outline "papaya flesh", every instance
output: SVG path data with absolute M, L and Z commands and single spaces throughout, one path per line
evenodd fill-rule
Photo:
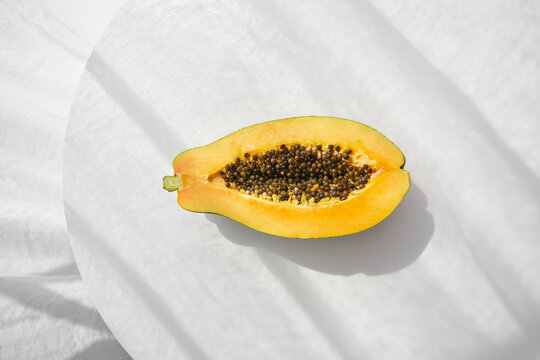
M 410 187 L 410 173 L 403 169 L 406 160 L 399 148 L 375 129 L 355 121 L 334 117 L 309 116 L 276 120 L 258 124 L 238 130 L 210 144 L 182 152 L 173 161 L 174 175 L 164 177 L 163 186 L 167 191 L 178 191 L 177 202 L 183 208 L 190 211 L 220 214 L 259 231 L 279 236 L 298 238 L 315 238 L 339 236 L 359 232 L 375 225 L 384 219 L 398 206 Z

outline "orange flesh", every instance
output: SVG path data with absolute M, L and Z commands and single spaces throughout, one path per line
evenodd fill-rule
M 402 153 L 393 143 L 371 127 L 346 119 L 311 116 L 271 121 L 242 129 L 206 146 L 187 150 L 176 157 L 173 162 L 175 174 L 181 176 L 182 186 L 178 191 L 178 204 L 186 210 L 221 214 L 257 230 L 280 236 L 304 238 L 337 236 L 357 232 L 373 226 L 388 216 L 400 202 L 410 187 L 409 173 L 401 168 L 405 161 Z M 308 202 L 297 206 L 291 201 L 280 202 L 256 197 L 225 187 L 223 180 L 217 173 L 223 166 L 246 153 L 263 153 L 267 150 L 277 148 L 281 144 L 295 144 L 305 145 L 318 144 L 335 144 L 353 150 L 352 164 L 357 166 L 366 163 L 377 171 L 364 189 L 354 191 L 344 202 L 337 199 L 324 200 L 319 203 Z

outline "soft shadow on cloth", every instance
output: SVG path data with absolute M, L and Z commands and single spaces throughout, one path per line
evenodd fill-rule
M 3 278 L 0 282 L 0 294 L 9 298 L 27 307 L 47 314 L 53 317 L 66 320 L 72 323 L 95 329 L 101 331 L 106 331 L 107 327 L 103 322 L 97 311 L 73 300 L 67 298 L 46 288 L 30 278 Z M 45 279 L 39 279 L 43 282 Z M 49 299 L 44 302 L 43 299 Z
M 128 360 L 132 358 L 123 350 L 116 340 L 101 340 L 94 343 L 86 348 L 76 353 L 72 356 L 66 360 L 80 360 L 111 359 L 123 359 Z
M 480 109 L 464 90 L 459 87 L 453 80 L 431 62 L 426 57 L 419 48 L 398 30 L 390 20 L 369 1 L 355 2 L 358 11 L 365 13 L 369 13 L 372 18 L 378 19 L 380 24 L 384 26 L 392 38 L 399 39 L 399 43 L 404 54 L 408 53 L 411 58 L 416 58 L 419 64 L 422 64 L 423 68 L 432 78 L 432 82 L 438 86 L 447 96 L 447 100 L 454 105 L 454 109 L 461 109 L 466 117 L 470 119 L 467 123 L 470 126 L 490 144 L 492 149 L 498 153 L 503 161 L 512 166 L 513 171 L 519 175 L 517 178 L 535 197 L 540 198 L 540 180 L 534 172 L 508 144 L 496 130 Z
M 211 214 L 206 215 L 207 219 L 217 225 L 222 235 L 231 241 L 240 245 L 265 249 L 302 266 L 325 273 L 344 275 L 353 275 L 359 273 L 363 273 L 367 275 L 377 275 L 391 273 L 402 269 L 408 266 L 418 258 L 427 246 L 434 232 L 434 223 L 433 216 L 426 210 L 427 200 L 425 195 L 418 186 L 413 183 L 409 192 L 403 201 L 389 217 L 374 227 L 359 233 L 339 237 L 315 239 L 300 239 L 279 237 L 259 232 L 222 216 Z
M 0 295 L 4 296 L 23 306 L 55 318 L 64 320 L 73 324 L 93 329 L 101 333 L 110 333 L 107 326 L 97 311 L 73 299 L 69 299 L 58 293 L 47 288 L 44 284 L 56 282 L 74 278 L 81 281 L 77 267 L 74 261 L 46 272 L 24 277 L 0 277 Z M 104 339 L 94 343 L 84 349 L 69 357 L 69 360 L 78 360 L 103 358 L 112 359 L 132 359 L 115 339 Z
M 343 359 L 367 359 L 369 352 L 361 346 L 356 337 L 347 326 L 336 320 L 338 317 L 334 310 L 320 297 L 320 290 L 300 276 L 294 276 L 296 269 L 292 269 L 286 264 L 287 260 L 280 258 L 265 250 L 258 249 L 257 254 L 261 261 L 268 270 L 287 290 L 318 330 L 325 338 L 335 351 Z
M 140 275 L 136 270 L 132 268 L 117 254 L 107 244 L 76 212 L 72 207 L 65 203 L 66 217 L 70 233 L 95 251 L 107 264 L 111 266 L 111 270 L 122 277 L 123 282 L 135 293 L 147 311 L 153 315 L 155 319 L 161 323 L 172 339 L 176 339 L 176 344 L 178 348 L 183 350 L 189 358 L 204 360 L 210 358 L 202 347 L 192 338 L 180 323 L 171 316 L 174 312 Z
M 176 155 L 178 148 L 182 146 L 182 141 L 175 135 L 175 131 L 154 111 L 150 105 L 146 102 L 119 76 L 117 72 L 98 55 L 94 52 L 90 57 L 86 67 L 88 71 L 101 87 L 122 109 L 133 122 L 143 130 L 165 161 L 169 163 L 172 156 Z
M 474 240 L 466 243 L 473 256 L 478 267 L 498 298 L 519 325 L 522 333 L 520 337 L 507 342 L 491 350 L 487 358 L 495 360 L 518 359 L 527 359 L 534 360 L 540 358 L 540 349 L 538 346 L 538 340 L 540 337 L 540 308 L 536 300 L 532 298 L 528 290 L 528 284 L 525 284 L 506 262 L 505 259 L 500 258 L 495 252 L 485 247 L 479 248 L 474 244 Z

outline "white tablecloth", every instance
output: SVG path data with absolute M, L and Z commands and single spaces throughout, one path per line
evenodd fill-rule
M 93 305 L 79 275 L 72 253 L 65 223 L 62 196 L 62 154 L 65 130 L 72 99 L 86 61 L 95 43 L 122 2 L 118 0 L 96 1 L 85 0 L 69 1 L 0 1 L 0 360 L 18 359 L 126 359 L 130 358 L 110 332 Z
M 455 354 L 449 348 L 431 349 L 437 358 L 531 359 L 540 356 L 540 296 L 538 264 L 540 150 L 537 138 L 540 133 L 540 50 L 540 7 L 538 2 L 476 1 L 458 3 L 451 1 L 438 2 L 374 0 L 348 3 L 360 23 L 377 25 L 369 29 L 370 40 L 361 39 L 364 51 L 403 60 L 399 67 L 388 67 L 388 76 L 368 77 L 356 90 L 365 96 L 373 95 L 371 114 L 378 108 L 380 125 L 392 130 L 391 120 L 406 112 L 424 119 L 423 109 L 407 109 L 406 84 L 414 82 L 416 93 L 435 103 L 444 105 L 438 118 L 435 107 L 426 107 L 433 115 L 433 123 L 422 131 L 418 122 L 411 120 L 411 134 L 403 130 L 402 139 L 421 138 L 427 153 L 454 143 L 460 156 L 448 152 L 448 160 L 423 157 L 418 148 L 405 144 L 404 151 L 412 168 L 423 166 L 440 167 L 440 162 L 446 161 L 464 187 L 438 188 L 449 181 L 437 177 L 450 171 L 437 171 L 432 178 L 414 179 L 424 192 L 434 197 L 426 199 L 428 204 L 437 204 L 434 238 L 422 256 L 423 266 L 433 272 L 424 275 L 434 282 L 449 271 L 460 275 L 437 289 L 442 297 L 453 300 L 452 307 L 440 321 L 452 321 L 450 314 L 455 313 L 455 321 L 466 321 Z M 85 62 L 94 44 L 119 5 L 121 1 L 81 1 L 74 3 L 57 1 L 0 3 L 0 359 L 123 359 L 129 357 L 107 329 L 91 302 L 79 277 L 69 244 L 64 217 L 61 173 L 63 140 L 70 104 Z M 245 11 L 274 12 L 284 28 L 295 21 L 295 11 L 254 6 Z M 418 299 L 410 309 L 412 318 L 430 317 L 429 304 Z M 459 173 L 459 160 L 471 169 L 470 158 L 462 157 L 464 148 L 478 160 L 478 173 Z M 338 349 L 349 344 L 325 328 L 324 334 Z M 413 340 L 387 346 L 402 346 L 404 354 L 414 354 Z M 370 348 L 370 339 L 363 339 L 366 357 L 381 350 Z M 463 215 L 475 210 L 486 215 L 470 221 Z M 422 328 L 446 329 L 436 324 L 438 319 L 429 319 Z M 409 66 L 412 74 L 422 74 L 423 78 L 407 78 L 402 66 Z M 476 178 L 484 182 L 484 192 L 474 192 Z M 403 330 L 416 340 L 423 335 L 412 328 Z M 478 194 L 491 196 L 494 206 L 490 209 L 488 200 L 478 198 Z M 462 133 L 462 138 L 440 136 L 442 132 L 452 134 Z M 301 258 L 302 254 L 289 254 L 283 257 Z M 374 327 L 378 340 L 385 337 Z M 441 258 L 442 250 L 447 250 L 448 257 Z M 407 299 L 414 298 L 414 293 L 407 293 Z M 348 275 L 345 263 L 342 273 Z

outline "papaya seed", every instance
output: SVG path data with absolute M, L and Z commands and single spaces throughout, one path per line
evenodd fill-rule
M 373 171 L 367 164 L 356 166 L 349 162 L 352 150 L 348 149 L 341 153 L 342 148 L 338 145 L 328 144 L 325 151 L 322 144 L 310 144 L 306 145 L 296 144 L 289 145 L 281 144 L 278 149 L 271 149 L 262 153 L 252 154 L 245 152 L 242 160 L 238 157 L 217 172 L 223 179 L 227 188 L 235 189 L 249 195 L 258 196 L 262 194 L 271 198 L 279 189 L 278 196 L 274 201 L 287 201 L 292 200 L 292 204 L 301 204 L 312 198 L 317 202 L 323 199 L 338 199 L 342 201 L 346 200 L 352 191 L 359 190 L 365 187 Z

